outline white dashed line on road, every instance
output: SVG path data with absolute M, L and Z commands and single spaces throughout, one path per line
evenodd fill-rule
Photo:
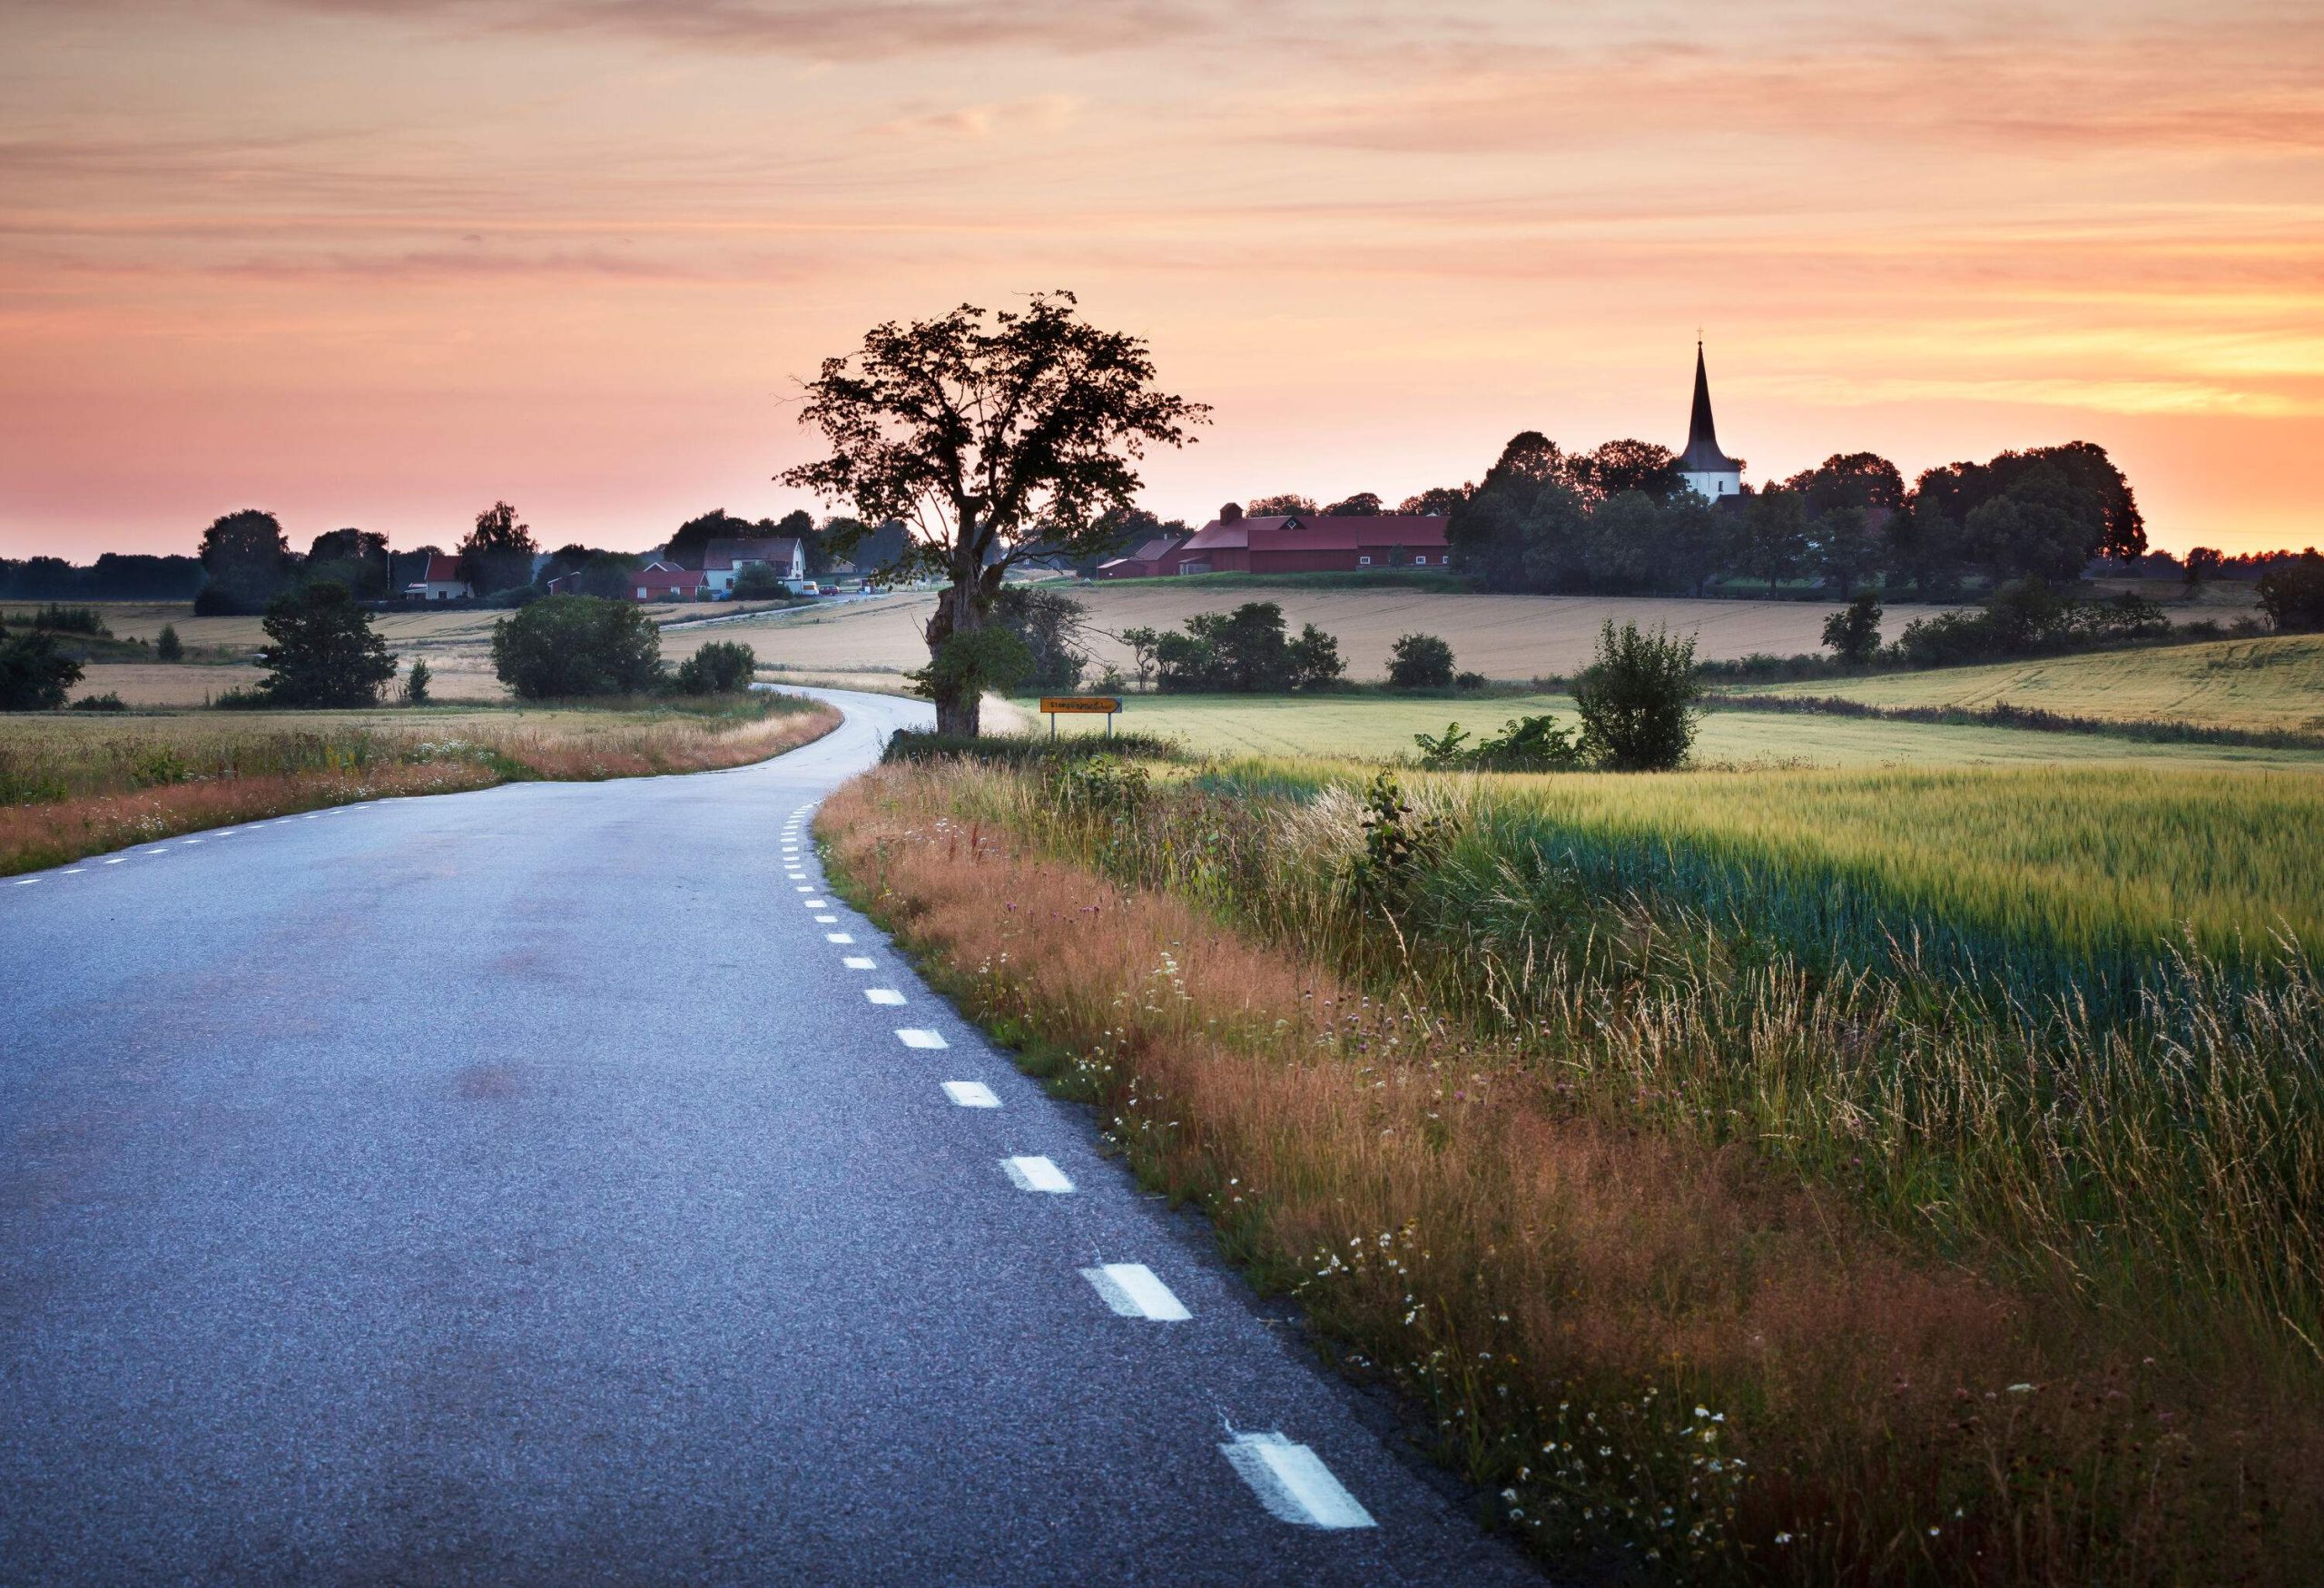
M 875 962 L 870 957 L 851 955 L 843 957 L 842 963 L 845 968 L 859 971 L 870 971 L 875 969 Z
M 828 901 L 823 899 L 811 897 L 803 901 L 803 906 L 812 909 L 821 909 L 829 908 Z
M 1160 1279 L 1142 1264 L 1108 1264 L 1079 1270 L 1116 1315 L 1157 1321 L 1184 1321 L 1192 1315 Z
M 835 924 L 838 918 L 833 914 L 825 913 L 813 916 L 813 920 L 816 923 L 826 924 Z
M 1054 1194 L 1071 1193 L 1074 1189 L 1072 1181 L 1048 1158 L 1036 1156 L 1022 1156 L 1001 1159 L 1001 1167 L 1019 1190 Z
M 942 1089 L 953 1103 L 962 1108 L 980 1109 L 997 1109 L 1001 1106 L 996 1095 L 985 1083 L 971 1081 L 947 1081 L 942 1083 Z
M 34 885 L 44 880 L 39 876 L 16 879 L 14 885 L 20 886 Z
M 106 858 L 102 863 L 109 865 L 123 863 L 129 856 L 123 855 Z
M 1279 1433 L 1246 1433 L 1217 1447 L 1273 1516 L 1295 1525 L 1331 1530 L 1370 1528 L 1377 1524 L 1308 1446 L 1292 1442 Z
M 795 891 L 803 894 L 813 893 L 812 885 L 804 884 L 796 885 Z
M 852 944 L 854 941 L 851 933 L 844 932 L 829 932 L 825 934 L 827 942 L 837 944 Z
M 868 1001 L 875 1005 L 891 1006 L 901 1006 L 906 1002 L 905 995 L 899 990 L 886 988 L 869 988 L 863 990 L 863 995 Z
M 949 1046 L 945 1039 L 932 1029 L 899 1029 L 895 1034 L 906 1047 L 920 1050 L 942 1050 Z

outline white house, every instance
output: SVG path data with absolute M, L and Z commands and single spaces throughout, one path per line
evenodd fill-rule
M 431 551 L 420 579 L 406 587 L 403 593 L 407 597 L 428 600 L 458 599 L 470 597 L 474 593 L 468 580 L 462 575 L 459 556 Z
M 1677 464 L 1686 483 L 1699 494 L 1712 502 L 1740 495 L 1742 463 L 1725 455 L 1717 442 L 1701 343 L 1698 342 L 1698 358 L 1689 441 Z
M 761 539 L 713 539 L 706 544 L 702 569 L 705 592 L 719 598 L 731 597 L 736 578 L 743 568 L 755 565 L 770 567 L 777 577 L 787 581 L 804 581 L 806 574 L 803 543 L 795 538 L 772 538 Z

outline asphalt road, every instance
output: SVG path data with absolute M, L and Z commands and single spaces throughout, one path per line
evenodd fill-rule
M 1440 1492 L 1190 1232 L 1097 1152 L 1087 1118 L 1049 1100 L 898 962 L 879 932 L 824 893 L 804 824 L 821 795 L 874 757 L 876 734 L 920 708 L 851 695 L 846 727 L 776 762 L 722 774 L 406 798 L 176 840 L 0 885 L 0 1577 L 5 1583 L 1492 1583 L 1532 1575 Z

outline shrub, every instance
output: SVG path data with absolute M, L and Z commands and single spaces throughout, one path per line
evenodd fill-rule
M 404 702 L 409 705 L 423 705 L 428 703 L 431 674 L 424 659 L 415 659 L 409 673 L 403 690 Z
M 1696 730 L 1702 688 L 1694 662 L 1694 637 L 1675 638 L 1665 630 L 1645 635 L 1631 622 L 1618 630 L 1610 619 L 1604 626 L 1594 661 L 1577 679 L 1574 693 L 1583 726 L 1583 746 L 1591 759 L 1610 771 L 1650 771 L 1674 768 L 1685 762 Z
M 1422 765 L 1427 769 L 1520 772 L 1577 770 L 1587 764 L 1586 751 L 1574 736 L 1574 730 L 1557 727 L 1554 716 L 1546 714 L 1507 720 L 1500 735 L 1473 743 L 1457 722 L 1450 724 L 1443 735 L 1414 735 Z
M 705 695 L 740 693 L 748 689 L 755 673 L 754 651 L 749 645 L 738 642 L 714 641 L 707 643 L 677 667 L 673 684 L 679 694 Z
M 1448 643 L 1440 637 L 1424 634 L 1405 634 L 1393 642 L 1387 680 L 1393 687 L 1412 689 L 1448 687 L 1452 685 L 1455 670 L 1453 652 Z
M 320 581 L 283 593 L 269 605 L 263 626 L 271 643 L 261 650 L 259 659 L 270 673 L 257 687 L 267 704 L 281 706 L 316 707 L 369 706 L 377 703 L 380 689 L 395 676 L 395 659 L 372 627 L 370 613 L 353 601 L 346 587 L 331 581 Z
M 110 691 L 103 695 L 86 695 L 73 702 L 70 709 L 89 712 L 121 712 L 128 708 L 117 691 Z
M 74 633 L 95 637 L 112 637 L 111 631 L 96 609 L 89 606 L 68 607 L 50 602 L 37 610 L 31 621 L 31 626 L 54 632 Z
M 1124 759 L 1174 761 L 1183 758 L 1176 741 L 1155 735 L 1118 734 L 1109 736 L 1078 735 L 1052 738 L 1046 735 L 950 735 L 918 730 L 901 730 L 891 735 L 883 748 L 883 762 L 919 763 L 949 760 L 962 760 L 1016 766 L 1113 756 Z
M 155 645 L 155 656 L 159 661 L 174 663 L 182 660 L 183 656 L 183 645 L 173 625 L 165 624 L 158 636 Z
M 2279 633 L 2324 629 L 2324 559 L 2311 547 L 2296 563 L 2271 568 L 2257 581 L 2258 605 Z
M 561 595 L 545 597 L 495 623 L 492 642 L 496 676 L 523 698 L 534 699 L 646 693 L 662 680 L 658 627 L 632 604 L 592 597 Z
M 1150 777 L 1146 768 L 1108 752 L 1081 758 L 1056 758 L 1043 765 L 1042 788 L 1050 804 L 1060 809 L 1088 814 L 1128 814 L 1143 804 L 1150 791 Z
M 0 711 L 50 711 L 64 706 L 70 687 L 80 681 L 84 671 L 78 661 L 58 651 L 54 638 L 42 630 L 0 637 Z
M 1184 630 L 1152 636 L 1152 651 L 1161 691 L 1264 693 L 1332 686 L 1345 670 L 1334 638 L 1310 623 L 1295 641 L 1287 636 L 1281 607 L 1275 602 L 1249 602 L 1228 613 L 1198 614 L 1187 619 Z
M 794 594 L 775 568 L 763 563 L 749 563 L 735 575 L 731 593 L 735 599 L 785 599 Z
M 1869 590 L 1858 593 L 1845 609 L 1829 615 L 1822 629 L 1822 644 L 1847 662 L 1861 664 L 1873 662 L 1880 646 L 1880 620 L 1884 613 L 1877 593 Z
M 1484 689 L 1489 682 L 1483 675 L 1472 671 L 1464 671 L 1456 675 L 1452 680 L 1454 688 L 1463 691 L 1479 691 Z

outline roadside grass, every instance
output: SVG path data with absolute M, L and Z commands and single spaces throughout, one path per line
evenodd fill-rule
M 1785 684 L 1744 686 L 1746 692 L 1778 695 L 1835 696 L 1886 707 L 1986 707 L 2004 703 L 2073 715 L 2124 720 L 2168 720 L 2260 732 L 2324 732 L 2324 636 L 2283 636 L 2094 653 L 1991 665 Z
M 1917 723 L 1826 715 L 1713 711 L 1702 719 L 1694 754 L 1697 763 L 1716 767 L 2139 764 L 2167 767 L 2265 767 L 2324 772 L 2324 747 L 2143 742 L 2118 735 L 2050 733 L 2007 727 Z M 1571 725 L 1579 718 L 1571 695 L 1543 694 L 1417 698 L 1369 695 L 1129 695 L 1115 728 L 1170 736 L 1197 754 L 1407 759 L 1413 754 L 1413 734 L 1440 732 L 1453 720 L 1474 731 L 1493 731 L 1512 716 L 1551 713 Z M 1059 732 L 1103 732 L 1102 719 L 1060 720 Z
M 1999 1018 L 1981 996 L 1935 973 L 1826 975 L 1705 915 L 1517 870 L 1494 880 L 1480 808 L 1519 779 L 1476 783 L 1471 805 L 1431 783 L 1401 823 L 1420 860 L 1353 884 L 1367 833 L 1352 792 L 1167 780 L 1108 807 L 1062 799 L 1042 776 L 960 764 L 885 768 L 828 801 L 818 825 L 846 887 L 988 1025 L 1030 1048 L 1061 1092 L 1094 1103 L 1108 1136 L 1148 1183 L 1202 1204 L 1258 1281 L 1294 1291 L 1347 1369 L 1396 1382 L 1430 1412 L 1438 1454 L 1495 1497 L 1495 1514 L 1561 1561 L 1602 1552 L 1608 1568 L 1688 1581 L 2083 1583 L 2299 1580 L 2318 1542 L 2319 1410 L 2317 1206 L 2324 1205 L 2324 995 L 2304 960 L 2264 990 L 2233 987 L 2195 960 L 2129 1024 Z
M 586 705 L 253 713 L 188 712 L 80 716 L 67 713 L 0 715 L 0 875 L 35 870 L 128 844 L 233 822 L 393 794 L 446 792 L 531 778 L 584 780 L 716 769 L 763 759 L 818 737 L 840 721 L 829 707 L 796 697 L 761 694 L 744 699 L 614 701 Z

